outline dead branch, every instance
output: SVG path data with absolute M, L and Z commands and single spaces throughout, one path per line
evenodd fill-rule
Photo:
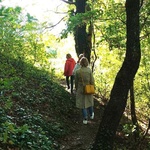
M 143 141 L 147 135 L 150 128 L 150 119 L 149 117 L 149 121 L 147 129 L 144 134 L 141 141 Z
M 75 2 L 64 0 L 60 0 L 68 4 L 75 4 Z
M 53 26 L 45 27 L 44 30 L 49 29 L 53 30 L 51 29 L 58 25 L 61 21 L 63 21 L 65 17 L 64 17 L 60 19 L 57 23 L 52 25 Z
M 137 145 L 135 145 L 139 148 L 137 149 L 140 149 L 142 145 L 142 143 L 148 134 L 148 132 L 150 128 L 150 119 L 149 117 L 149 121 L 147 129 L 144 134 L 142 138 L 138 140 Z

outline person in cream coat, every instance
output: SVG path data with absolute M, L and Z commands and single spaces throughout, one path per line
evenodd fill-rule
M 77 70 L 76 71 L 75 76 L 75 80 L 76 96 L 76 107 L 81 109 L 82 110 L 83 120 L 83 124 L 87 124 L 88 122 L 88 117 L 90 117 L 90 119 L 94 119 L 94 112 L 93 108 L 94 104 L 93 98 L 93 94 L 88 95 L 83 93 L 83 88 L 85 84 L 91 84 L 95 85 L 94 81 L 94 77 L 93 76 L 92 71 L 88 66 L 88 61 L 86 57 L 82 57 L 80 61 L 81 68 Z

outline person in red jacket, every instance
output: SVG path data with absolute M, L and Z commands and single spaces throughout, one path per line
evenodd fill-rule
M 70 81 L 71 83 L 71 93 L 73 93 L 73 79 L 74 81 L 73 70 L 74 68 L 76 63 L 74 59 L 72 58 L 71 54 L 66 54 L 66 59 L 67 59 L 65 63 L 64 72 L 65 77 L 66 75 L 66 82 L 69 90 L 70 88 Z

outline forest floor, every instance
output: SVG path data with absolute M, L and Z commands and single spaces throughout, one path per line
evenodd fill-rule
M 94 100 L 94 119 L 92 120 L 88 120 L 88 124 L 84 125 L 82 121 L 83 121 L 81 110 L 76 111 L 76 113 L 70 118 L 72 123 L 70 124 L 71 134 L 67 135 L 66 137 L 62 137 L 59 142 L 60 146 L 60 150 L 90 150 L 91 147 L 93 143 L 96 136 L 96 134 L 98 130 L 100 122 L 104 109 L 104 105 L 99 103 L 95 98 Z M 70 94 L 70 95 L 75 97 L 75 94 Z M 65 83 L 61 85 L 65 87 Z
M 83 121 L 81 111 L 77 112 L 77 114 L 76 114 L 70 118 L 73 123 L 73 125 L 71 124 L 70 128 L 72 132 L 71 133 L 71 134 L 64 137 L 60 140 L 60 146 L 61 144 L 60 150 L 90 150 L 91 147 L 93 143 L 96 136 L 96 134 L 98 130 L 101 118 L 102 113 L 104 108 L 103 107 L 103 106 L 98 105 L 98 103 L 95 99 L 95 103 L 94 110 L 95 115 L 93 120 L 88 120 L 88 124 L 85 125 L 81 122 Z

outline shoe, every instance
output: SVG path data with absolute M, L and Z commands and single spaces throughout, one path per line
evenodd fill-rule
M 90 116 L 90 119 L 94 119 L 94 113 L 93 111 L 92 116 Z
M 88 122 L 85 118 L 83 121 L 83 124 L 87 124 Z

